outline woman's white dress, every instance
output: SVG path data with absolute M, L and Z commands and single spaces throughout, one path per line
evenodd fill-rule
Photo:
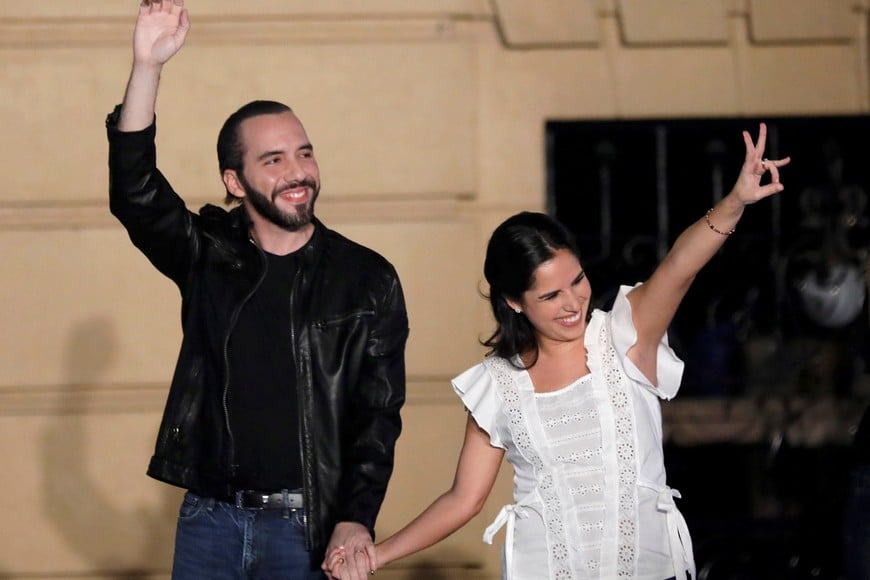
M 490 357 L 453 379 L 453 386 L 480 427 L 489 434 L 492 445 L 505 449 L 507 458 L 514 468 L 514 503 L 504 507 L 483 536 L 488 543 L 502 526 L 507 526 L 503 578 L 516 580 L 588 578 L 661 580 L 673 576 L 684 578 L 687 571 L 695 578 L 691 542 L 685 522 L 674 503 L 675 491 L 667 487 L 663 460 L 660 398 L 672 399 L 678 389 L 684 366 L 663 338 L 658 348 L 656 389 L 625 355 L 637 339 L 626 294 L 632 289 L 623 285 L 610 312 L 594 310 L 584 338 L 591 373 L 571 385 L 551 393 L 536 394 L 527 372 L 498 357 Z

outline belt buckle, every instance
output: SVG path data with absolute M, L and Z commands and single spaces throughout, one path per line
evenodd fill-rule
M 304 501 L 303 497 L 301 493 L 290 493 L 285 490 L 273 493 L 269 493 L 253 490 L 238 490 L 234 493 L 235 507 L 243 509 L 255 509 L 259 510 L 270 509 L 287 509 L 294 511 L 303 509 Z
M 267 503 L 269 496 L 261 493 L 249 490 L 239 490 L 235 492 L 235 504 L 237 508 L 244 509 L 256 509 L 263 510 Z
M 303 509 L 304 503 L 304 499 L 302 493 L 287 493 L 283 499 L 286 503 L 286 507 L 292 510 L 299 510 Z

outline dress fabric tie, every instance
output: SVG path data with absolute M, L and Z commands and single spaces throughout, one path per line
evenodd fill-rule
M 676 578 L 686 578 L 687 569 L 692 580 L 697 578 L 691 539 L 685 519 L 676 507 L 674 497 L 681 498 L 679 491 L 666 486 L 659 491 L 657 499 L 657 509 L 665 513 L 667 525 L 671 556 L 674 566 Z
M 505 580 L 512 580 L 513 568 L 513 554 L 514 530 L 516 518 L 525 518 L 529 515 L 520 502 L 503 506 L 494 521 L 485 529 L 482 540 L 488 544 L 492 544 L 495 535 L 503 526 L 507 525 L 504 551 L 505 563 Z

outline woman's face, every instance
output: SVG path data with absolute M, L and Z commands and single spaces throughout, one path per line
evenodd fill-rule
M 538 266 L 534 272 L 532 286 L 523 293 L 520 304 L 508 299 L 509 306 L 515 310 L 519 307 L 534 327 L 539 344 L 545 339 L 560 342 L 571 341 L 583 338 L 586 326 L 586 319 L 591 297 L 591 286 L 576 255 L 564 248 L 556 251 L 552 258 Z

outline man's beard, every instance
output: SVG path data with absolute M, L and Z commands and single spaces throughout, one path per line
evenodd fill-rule
M 246 193 L 247 198 L 254 210 L 265 219 L 283 229 L 290 231 L 298 231 L 312 222 L 314 211 L 314 204 L 319 194 L 319 188 L 315 182 L 308 179 L 292 183 L 287 187 L 275 190 L 270 196 L 253 187 L 247 180 L 242 172 L 238 172 L 237 176 Z M 294 205 L 296 211 L 291 213 L 282 210 L 276 205 L 275 200 L 282 192 L 300 186 L 311 188 L 312 193 L 308 203 Z

